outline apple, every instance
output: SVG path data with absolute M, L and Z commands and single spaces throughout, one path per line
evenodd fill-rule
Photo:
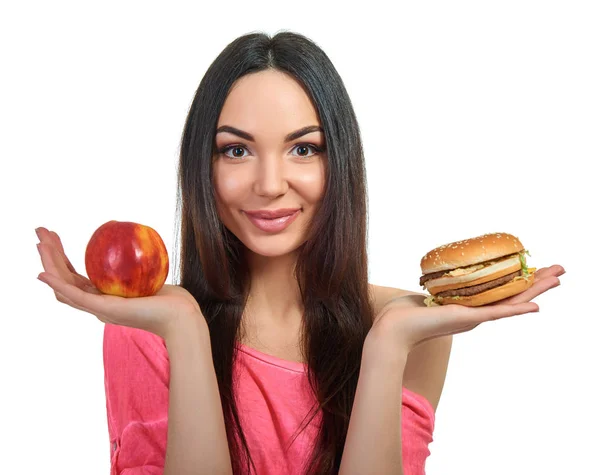
M 96 288 L 102 293 L 125 297 L 140 297 L 154 295 L 161 289 L 165 282 L 168 272 L 169 262 L 167 250 L 163 241 L 158 233 L 151 227 L 132 222 L 123 222 L 112 220 L 100 226 L 92 235 L 87 245 L 85 255 L 85 264 L 87 275 Z

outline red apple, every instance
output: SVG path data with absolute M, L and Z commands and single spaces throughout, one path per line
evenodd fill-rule
M 161 289 L 167 277 L 169 264 L 168 254 L 164 243 L 159 234 L 151 227 L 132 222 L 121 222 L 112 220 L 102 225 L 93 233 L 86 248 L 85 257 L 86 272 L 89 278 L 99 291 L 105 294 L 115 295 L 125 297 L 140 297 L 153 295 Z

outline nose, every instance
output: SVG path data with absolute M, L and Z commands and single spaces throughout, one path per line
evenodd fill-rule
M 272 197 L 276 197 L 286 193 L 289 187 L 288 181 L 286 175 L 285 161 L 281 157 L 274 154 L 269 154 L 256 161 L 257 165 L 255 173 L 254 187 L 254 191 L 258 196 Z

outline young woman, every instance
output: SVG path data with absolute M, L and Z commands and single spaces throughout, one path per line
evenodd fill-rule
M 449 356 L 452 334 L 467 331 L 485 321 L 538 311 L 531 299 L 559 284 L 560 265 L 538 270 L 533 287 L 501 303 L 480 308 L 455 306 L 425 308 L 422 295 L 399 289 L 370 285 L 367 280 L 365 164 L 357 120 L 343 82 L 323 50 L 302 35 L 286 32 L 275 35 L 248 34 L 231 42 L 208 69 L 196 93 L 182 136 L 179 170 L 181 201 L 180 285 L 166 285 L 153 297 L 128 299 L 101 294 L 70 265 L 57 234 L 39 227 L 39 249 L 44 269 L 39 278 L 54 290 L 59 301 L 94 315 L 105 324 L 104 363 L 112 474 L 211 474 L 423 474 Z

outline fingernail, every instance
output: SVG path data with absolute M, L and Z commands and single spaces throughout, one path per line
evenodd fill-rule
M 36 228 L 35 231 L 38 238 L 39 240 L 40 238 L 40 231 L 39 233 L 40 228 Z

